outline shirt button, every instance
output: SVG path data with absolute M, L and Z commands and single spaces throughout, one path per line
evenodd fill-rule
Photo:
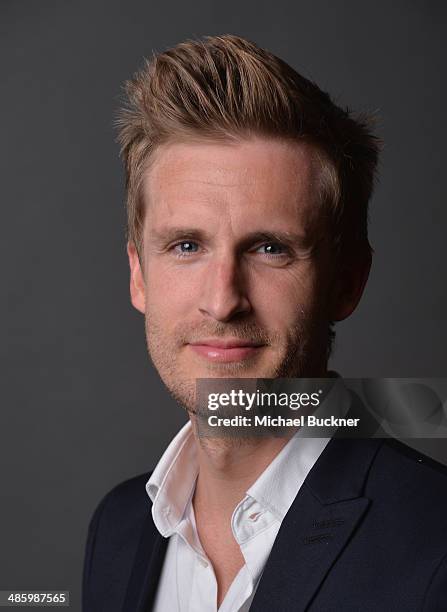
M 208 566 L 208 562 L 202 558 L 200 557 L 198 557 L 199 562 L 202 567 L 207 568 Z

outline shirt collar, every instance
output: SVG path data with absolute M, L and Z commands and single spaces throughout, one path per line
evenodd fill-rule
M 329 441 L 331 437 L 319 438 L 307 437 L 305 428 L 300 428 L 283 448 L 246 493 L 259 503 L 270 510 L 281 523 L 310 471 Z M 332 414 L 344 417 L 350 406 L 350 396 L 346 389 L 340 376 L 335 372 L 329 372 L 329 376 L 337 378 L 325 399 L 314 413 L 318 418 Z M 336 428 L 329 433 L 334 433 Z
M 162 456 L 146 485 L 146 490 L 152 502 L 152 515 L 158 531 L 166 538 L 171 535 L 181 520 L 194 490 L 198 471 L 197 453 L 192 431 L 192 426 L 189 420 L 180 430 L 171 442 Z
M 269 510 L 281 523 L 310 470 L 328 442 L 330 438 L 310 438 L 302 437 L 299 429 L 280 451 L 269 465 L 248 490 L 247 495 Z

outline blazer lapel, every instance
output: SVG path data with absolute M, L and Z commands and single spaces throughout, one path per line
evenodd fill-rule
M 166 552 L 168 542 L 168 538 L 163 538 L 155 527 L 152 517 L 150 509 L 143 525 L 142 532 L 127 590 L 122 612 L 149 612 L 152 608 L 164 559 Z
M 369 500 L 362 495 L 368 471 L 382 440 L 334 439 L 330 441 L 308 476 L 284 519 L 265 567 L 249 612 L 290 611 L 304 611 L 312 601 L 325 577 L 349 540 L 368 508 Z

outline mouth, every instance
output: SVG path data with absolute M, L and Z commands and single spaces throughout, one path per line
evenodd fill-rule
M 232 339 L 203 339 L 189 344 L 192 350 L 200 356 L 214 362 L 231 362 L 244 360 L 252 357 L 261 351 L 266 345 L 248 340 Z

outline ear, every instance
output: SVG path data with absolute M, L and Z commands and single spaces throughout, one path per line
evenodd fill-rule
M 133 242 L 128 242 L 127 247 L 130 269 L 130 293 L 132 305 L 139 311 L 144 314 L 145 312 L 146 296 L 145 298 L 146 290 L 144 277 L 140 262 L 139 256 L 136 248 Z
M 372 261 L 372 256 L 370 250 L 368 252 L 352 261 L 342 265 L 338 272 L 339 277 L 336 286 L 336 293 L 333 305 L 332 321 L 342 321 L 351 315 L 356 308 L 361 298 L 368 279 Z

